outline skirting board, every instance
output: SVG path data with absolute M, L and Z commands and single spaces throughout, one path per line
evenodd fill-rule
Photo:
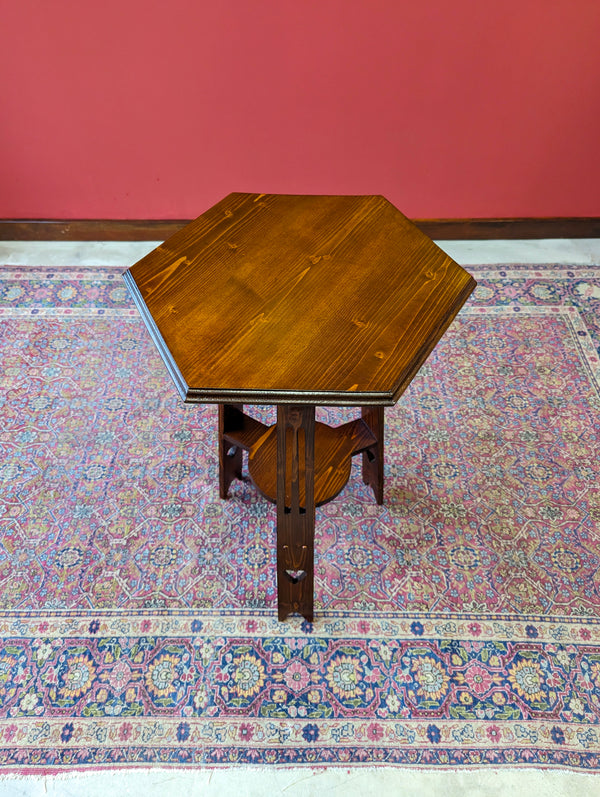
M 600 238 L 600 217 L 556 217 L 552 218 L 472 219 L 415 219 L 415 224 L 430 237 L 437 240 L 536 239 L 557 238 Z M 186 224 L 188 220 L 131 220 L 109 219 L 75 220 L 0 220 L 0 240 L 31 240 L 126 241 L 165 240 Z

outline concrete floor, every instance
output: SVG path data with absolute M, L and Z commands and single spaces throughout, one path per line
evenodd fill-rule
M 0 795 L 15 797 L 107 797 L 111 792 L 122 797 L 226 797 L 264 797 L 268 795 L 283 795 L 293 797 L 386 797 L 391 794 L 406 797 L 517 797 L 535 794 L 545 797 L 598 797 L 600 793 L 600 776 L 567 772 L 522 770 L 426 771 L 383 768 L 330 769 L 323 772 L 312 772 L 306 769 L 271 769 L 245 767 L 217 770 L 176 771 L 170 770 L 133 770 L 67 777 L 48 777 L 20 778 L 0 781 Z
M 460 264 L 466 267 L 470 264 L 477 265 L 504 263 L 566 263 L 576 265 L 600 264 L 600 239 L 547 239 L 543 240 L 483 241 L 437 241 L 438 245 Z M 0 265 L 121 265 L 125 269 L 156 247 L 161 242 L 109 242 L 41 241 L 23 242 L 0 241 Z

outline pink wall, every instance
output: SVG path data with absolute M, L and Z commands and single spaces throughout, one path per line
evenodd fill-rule
M 575 216 L 600 214 L 600 0 L 257 0 L 0 0 L 3 34 L 0 55 L 0 218 L 193 218 L 231 190 L 300 193 L 383 193 L 411 217 Z

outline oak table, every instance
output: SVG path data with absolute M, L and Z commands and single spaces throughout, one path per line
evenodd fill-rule
M 348 481 L 353 455 L 362 454 L 362 480 L 373 488 L 377 503 L 383 502 L 384 407 L 395 404 L 476 285 L 474 279 L 382 196 L 326 196 L 232 193 L 178 232 L 124 273 L 125 282 L 184 402 L 219 403 L 219 482 L 221 498 L 226 499 L 233 478 L 242 478 L 242 452 L 248 452 L 248 473 L 260 492 L 277 505 L 277 572 L 279 620 L 297 612 L 312 622 L 313 608 L 315 507 L 333 499 Z M 361 407 L 361 416 L 335 429 L 314 420 L 317 405 Z M 243 404 L 277 404 L 277 425 L 268 427 L 243 412 Z

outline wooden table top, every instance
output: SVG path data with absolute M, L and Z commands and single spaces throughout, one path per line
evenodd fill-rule
M 124 279 L 183 399 L 190 402 L 287 403 L 348 406 L 391 405 L 398 399 L 476 285 L 475 280 L 382 196 L 317 196 L 232 193 L 126 271 Z

